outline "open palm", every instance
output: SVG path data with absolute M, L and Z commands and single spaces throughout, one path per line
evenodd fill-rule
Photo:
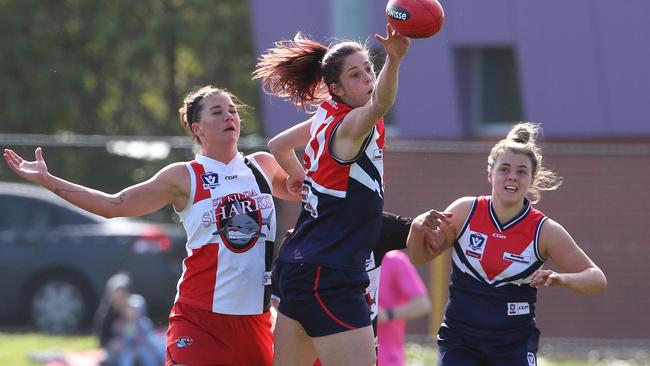
M 39 146 L 35 151 L 36 161 L 26 161 L 14 151 L 9 149 L 4 149 L 4 157 L 7 164 L 16 174 L 29 181 L 39 184 L 43 182 L 48 172 L 47 166 L 43 158 L 42 151 Z

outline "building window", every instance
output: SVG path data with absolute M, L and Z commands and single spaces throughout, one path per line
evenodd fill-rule
M 456 50 L 456 60 L 463 120 L 466 121 L 470 135 L 486 135 L 499 134 L 509 130 L 513 123 L 523 120 L 517 66 L 512 48 L 505 47 L 497 48 L 482 48 L 462 49 Z

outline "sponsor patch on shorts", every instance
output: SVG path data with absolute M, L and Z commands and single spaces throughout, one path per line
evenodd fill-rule
M 534 353 L 530 352 L 527 353 L 527 357 L 528 365 L 531 366 L 536 366 L 536 357 Z
M 190 337 L 179 337 L 176 341 L 176 347 L 179 348 L 185 348 L 191 346 L 193 343 L 193 339 Z

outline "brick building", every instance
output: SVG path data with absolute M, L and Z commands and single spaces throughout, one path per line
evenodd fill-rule
M 541 202 L 536 206 L 567 229 L 581 247 L 604 271 L 608 279 L 608 287 L 604 294 L 586 297 L 574 295 L 564 288 L 540 289 L 537 316 L 538 324 L 545 337 L 611 338 L 622 339 L 650 338 L 650 318 L 650 283 L 648 279 L 650 247 L 650 144 L 614 144 L 594 143 L 588 144 L 548 143 L 542 145 L 546 166 L 564 177 L 564 184 L 556 191 L 543 193 Z M 467 195 L 490 194 L 485 172 L 488 152 L 493 143 L 463 142 L 390 141 L 386 158 L 386 194 L 385 209 L 392 212 L 413 216 L 430 208 L 443 209 L 456 198 Z M 432 280 L 430 274 L 433 268 L 425 265 L 418 268 L 422 276 L 428 283 L 432 300 L 438 307 L 428 321 L 416 320 L 409 323 L 409 334 L 435 334 L 439 323 L 439 313 L 446 300 L 448 278 Z M 281 203 L 279 220 L 282 229 L 294 224 L 298 209 L 297 204 Z M 448 275 L 448 267 L 440 270 Z

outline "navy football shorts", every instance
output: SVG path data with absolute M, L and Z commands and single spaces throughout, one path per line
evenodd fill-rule
M 438 354 L 436 366 L 536 366 L 539 337 L 539 330 L 533 326 L 528 329 L 515 332 L 505 332 L 487 337 L 477 337 L 476 333 L 471 334 L 454 331 L 444 326 L 439 329 L 438 340 Z
M 310 337 L 316 337 L 328 335 L 365 327 L 371 325 L 370 314 L 370 306 L 365 294 L 369 281 L 366 271 L 348 271 L 304 263 L 284 263 L 277 260 L 273 280 L 277 285 L 276 291 L 280 299 L 279 311 L 286 316 L 299 322 Z

